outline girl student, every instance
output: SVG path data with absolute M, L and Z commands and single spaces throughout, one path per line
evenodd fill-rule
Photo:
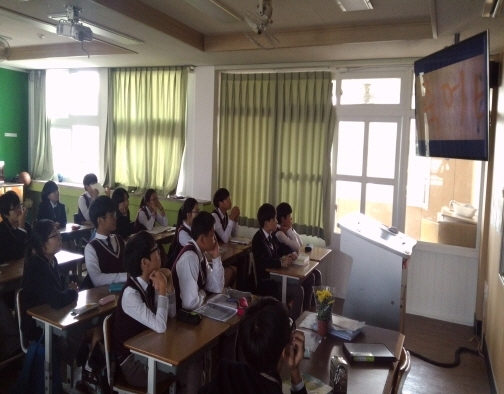
M 141 201 L 139 210 L 134 225 L 134 231 L 138 232 L 142 230 L 152 230 L 152 229 L 157 221 L 162 226 L 168 226 L 168 221 L 164 209 L 162 206 L 154 189 L 148 189 L 145 193 Z
M 123 188 L 116 188 L 113 193 L 111 198 L 116 208 L 116 229 L 112 232 L 119 235 L 124 239 L 127 239 L 133 232 L 133 224 L 130 219 L 129 202 L 129 195 L 127 191 Z
M 176 232 L 168 253 L 168 261 L 169 267 L 173 264 L 176 258 L 184 246 L 186 246 L 192 238 L 191 231 L 191 227 L 193 220 L 198 214 L 200 211 L 199 205 L 196 199 L 190 197 L 185 200 L 178 213 L 178 217 L 176 227 Z
M 37 220 L 45 219 L 52 220 L 57 229 L 63 228 L 64 229 L 67 223 L 67 219 L 65 207 L 66 206 L 59 201 L 59 190 L 57 184 L 53 181 L 47 181 L 44 185 L 41 194 L 41 201 L 38 208 Z

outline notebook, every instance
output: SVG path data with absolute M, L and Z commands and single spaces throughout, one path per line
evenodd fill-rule
M 195 312 L 207 317 L 224 322 L 228 320 L 232 317 L 237 314 L 237 304 L 236 300 L 231 299 L 228 295 L 222 294 L 216 294 L 208 299 L 206 303 L 194 311 Z
M 230 238 L 229 242 L 232 243 L 243 245 L 247 245 L 251 243 L 251 239 L 242 237 L 232 237 L 234 238 Z
M 343 343 L 343 349 L 345 354 L 350 361 L 359 362 L 393 362 L 398 360 L 394 356 L 384 344 L 380 343 L 369 344 L 367 343 Z

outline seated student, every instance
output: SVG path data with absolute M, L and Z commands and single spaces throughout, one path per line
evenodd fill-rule
M 84 252 L 85 262 L 88 273 L 81 286 L 84 289 L 106 285 L 113 283 L 125 283 L 127 279 L 127 275 L 124 269 L 124 250 L 125 244 L 123 239 L 119 236 L 112 234 L 116 227 L 116 208 L 110 197 L 104 196 L 100 196 L 90 205 L 90 217 L 92 222 L 96 229 L 96 236 L 86 246 Z
M 0 222 L 0 264 L 7 261 L 23 259 L 31 231 L 31 226 L 26 222 L 27 210 L 21 202 L 19 196 L 13 191 L 8 191 L 0 197 L 0 214 L 2 218 L 2 222 Z
M 111 233 L 119 235 L 124 239 L 130 236 L 133 232 L 133 224 L 130 219 L 129 202 L 129 195 L 127 191 L 123 188 L 116 188 L 113 193 L 111 198 L 116 208 L 116 229 Z
M 161 267 L 161 260 L 158 247 L 151 234 L 141 231 L 130 238 L 126 245 L 126 255 L 124 264 L 128 275 L 127 281 L 118 300 L 113 323 L 113 342 L 117 362 L 129 384 L 136 386 L 145 386 L 147 382 L 147 367 L 134 358 L 133 354 L 123 345 L 125 341 L 149 328 L 159 333 L 166 332 L 167 318 L 175 316 L 176 312 L 175 299 L 175 292 L 170 271 Z M 160 382 L 169 378 L 169 374 L 157 371 L 156 381 Z M 194 387 L 193 392 L 198 389 Z
M 193 220 L 191 229 L 192 239 L 182 250 L 175 261 L 172 270 L 173 279 L 176 292 L 177 304 L 177 310 L 181 308 L 189 310 L 194 310 L 203 304 L 206 296 L 206 291 L 214 293 L 221 293 L 224 287 L 224 270 L 220 256 L 218 243 L 215 238 L 215 232 L 214 228 L 215 220 L 211 214 L 203 211 L 198 214 Z M 208 263 L 204 254 L 207 251 L 212 257 L 212 266 Z
M 265 297 L 247 309 L 240 323 L 239 332 L 239 341 L 246 362 L 234 362 L 226 360 L 220 360 L 216 373 L 211 382 L 200 389 L 199 394 L 225 394 L 232 393 L 255 394 L 282 394 L 282 381 L 280 375 L 282 364 L 287 364 L 291 380 L 291 393 L 307 394 L 299 367 L 304 354 L 304 333 L 300 331 L 293 331 L 292 322 L 289 318 L 288 313 L 280 302 L 270 297 Z
M 78 224 L 87 224 L 91 226 L 92 222 L 89 215 L 89 209 L 91 204 L 99 195 L 99 191 L 93 188 L 93 185 L 97 184 L 98 180 L 96 175 L 92 173 L 84 175 L 83 181 L 84 189 L 87 191 L 79 197 L 78 202 L 78 209 L 77 220 Z M 105 194 L 109 195 L 110 191 L 108 190 Z
M 280 243 L 285 244 L 291 248 L 293 252 L 299 254 L 302 250 L 303 243 L 300 236 L 293 227 L 292 208 L 288 203 L 282 202 L 276 207 L 278 228 L 275 234 Z M 321 272 L 315 268 L 312 272 L 314 276 L 314 286 L 321 286 Z M 314 305 L 315 301 L 313 297 L 312 301 L 312 305 Z
M 134 231 L 138 232 L 142 230 L 152 230 L 152 229 L 157 221 L 162 226 L 168 226 L 168 221 L 163 207 L 162 206 L 154 189 L 148 189 L 145 193 L 141 201 L 140 206 L 134 225 Z
M 195 218 L 200 211 L 199 205 L 196 199 L 190 197 L 185 200 L 178 213 L 175 236 L 169 249 L 168 258 L 169 265 L 173 265 L 176 258 L 184 246 L 186 246 L 192 238 L 191 233 L 191 227 L 193 219 Z
M 67 223 L 67 219 L 65 205 L 59 202 L 59 190 L 57 184 L 53 181 L 47 181 L 44 186 L 41 193 L 41 201 L 38 208 L 37 220 L 44 219 L 52 220 L 57 229 L 64 229 Z
M 254 236 L 252 242 L 252 251 L 257 271 L 257 276 L 258 280 L 257 291 L 259 295 L 270 296 L 280 299 L 281 295 L 281 284 L 271 279 L 269 273 L 265 270 L 268 268 L 277 268 L 290 266 L 297 257 L 287 245 L 280 244 L 276 237 L 270 236 L 276 230 L 277 226 L 276 212 L 274 207 L 270 204 L 264 204 L 258 210 L 257 217 L 260 227 Z M 301 284 L 288 284 L 286 294 L 288 302 L 292 301 L 291 317 L 295 320 L 299 317 L 304 309 L 309 309 L 313 292 L 312 287 L 314 284 L 314 275 L 310 274 L 305 278 Z
M 213 197 L 213 203 L 215 207 L 214 211 L 212 213 L 215 219 L 215 231 L 218 241 L 226 243 L 229 242 L 230 238 L 237 235 L 239 227 L 238 220 L 240 214 L 240 210 L 237 206 L 232 207 L 232 203 L 229 191 L 224 188 L 220 188 L 215 193 Z M 231 209 L 229 216 L 228 216 L 227 212 Z

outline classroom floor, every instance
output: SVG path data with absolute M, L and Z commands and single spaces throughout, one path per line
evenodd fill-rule
M 490 394 L 491 391 L 484 359 L 472 354 L 462 354 L 461 363 L 458 367 L 451 369 L 439 368 L 412 356 L 412 367 L 403 387 L 403 394 L 464 394 L 469 393 Z M 405 321 L 405 347 L 408 349 L 440 362 L 452 362 L 454 358 L 454 351 L 461 346 L 477 349 L 477 344 L 475 340 L 472 327 L 441 321 L 414 315 L 406 314 Z M 17 360 L 10 365 L 0 370 L 0 394 L 7 394 L 9 389 L 15 382 L 22 365 L 22 360 Z

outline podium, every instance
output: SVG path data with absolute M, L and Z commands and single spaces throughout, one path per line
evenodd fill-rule
M 342 218 L 337 225 L 341 228 L 341 239 L 340 250 L 352 258 L 352 265 L 349 282 L 343 309 L 343 316 L 366 322 L 366 324 L 388 329 L 397 330 L 403 333 L 403 321 L 406 298 L 407 260 L 411 257 L 416 240 L 400 232 L 396 234 L 387 227 L 376 220 L 359 213 L 352 213 Z

